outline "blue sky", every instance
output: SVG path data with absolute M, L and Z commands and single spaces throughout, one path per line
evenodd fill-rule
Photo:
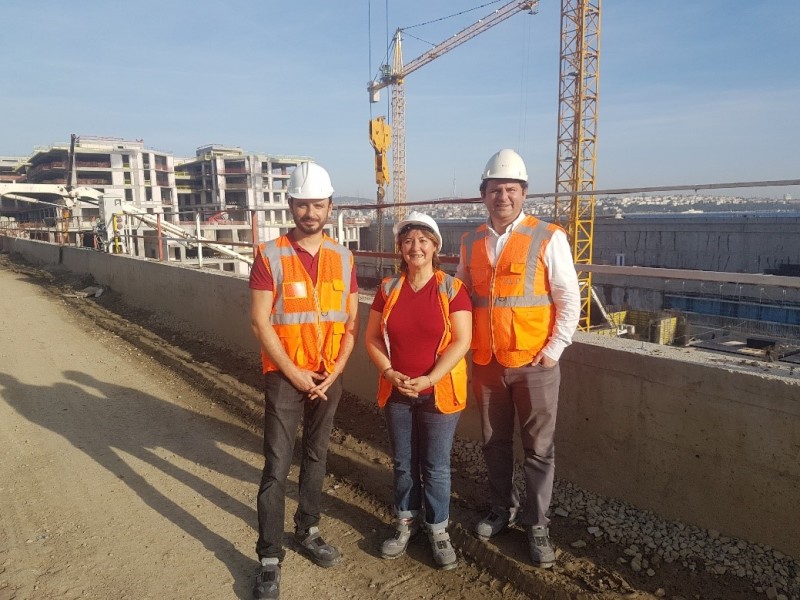
M 367 137 L 369 117 L 388 113 L 386 89 L 379 104 L 369 105 L 366 85 L 387 51 L 386 33 L 479 6 L 480 0 L 387 0 L 380 0 L 291 2 L 176 0 L 120 2 L 93 0 L 5 0 L 1 8 L 3 81 L 0 91 L 0 155 L 29 155 L 35 146 L 67 142 L 71 133 L 143 140 L 147 147 L 191 157 L 198 146 L 214 143 L 238 146 L 258 153 L 311 155 L 331 172 L 337 195 L 374 197 L 373 152 Z M 602 17 L 597 188 L 800 178 L 798 151 L 800 135 L 800 1 L 791 0 L 604 0 Z M 560 0 L 541 0 L 538 15 L 519 13 L 410 75 L 406 81 L 407 174 L 409 200 L 476 195 L 481 170 L 489 156 L 502 147 L 514 147 L 526 158 L 533 192 L 552 192 L 555 178 Z M 432 44 L 450 36 L 503 3 L 408 31 Z M 408 35 L 403 42 L 405 63 L 431 47 Z M 764 193 L 800 197 L 800 189 L 777 188 Z

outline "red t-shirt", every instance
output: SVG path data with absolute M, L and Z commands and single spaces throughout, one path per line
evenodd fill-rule
M 254 262 L 251 268 L 249 283 L 251 289 L 270 291 L 274 291 L 274 282 L 271 274 L 266 267 L 262 258 L 260 251 L 257 249 L 254 255 Z M 292 236 L 288 237 L 298 257 L 311 278 L 313 284 L 316 285 L 318 274 L 318 262 L 319 252 L 315 255 L 311 255 L 308 251 L 296 244 Z M 358 288 L 356 274 L 356 270 L 352 268 L 350 293 L 358 293 Z
M 438 347 L 444 333 L 445 325 L 439 304 L 436 278 L 432 277 L 426 285 L 415 293 L 406 280 L 404 281 L 397 300 L 388 318 L 387 330 L 391 351 L 391 362 L 394 369 L 412 378 L 428 374 L 435 365 Z M 450 313 L 472 309 L 472 303 L 465 286 L 464 285 L 450 302 Z M 380 313 L 384 311 L 385 301 L 379 290 L 370 309 Z M 429 389 L 421 393 L 427 394 L 433 390 Z

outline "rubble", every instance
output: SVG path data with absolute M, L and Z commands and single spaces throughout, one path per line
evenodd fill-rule
M 653 576 L 661 563 L 679 562 L 692 571 L 701 569 L 718 575 L 728 573 L 751 582 L 758 593 L 766 593 L 767 597 L 800 600 L 800 561 L 766 545 L 726 536 L 715 530 L 707 530 L 677 521 L 670 521 L 615 499 L 609 499 L 585 490 L 571 483 L 556 479 L 551 510 L 551 518 L 568 518 L 585 523 L 587 532 L 599 541 L 604 540 L 624 547 L 617 564 L 628 564 L 632 570 Z M 485 465 L 479 443 L 457 439 L 454 445 L 454 457 L 476 481 L 485 481 Z M 515 479 L 519 490 L 524 490 L 524 479 L 519 463 L 515 467 Z M 569 545 L 574 548 L 585 547 L 576 540 Z
M 647 569 L 647 563 L 656 567 L 661 561 L 670 562 L 681 560 L 690 568 L 704 567 L 706 571 L 718 574 L 732 573 L 753 583 L 754 587 L 760 586 L 788 598 L 800 598 L 800 562 L 768 546 L 725 536 L 714 530 L 706 530 L 679 522 L 667 520 L 614 499 L 608 499 L 581 489 L 570 482 L 557 481 L 554 488 L 553 506 L 561 508 L 574 517 L 583 516 L 590 529 L 600 528 L 603 538 L 626 544 L 625 554 L 633 557 L 630 562 L 633 570 Z

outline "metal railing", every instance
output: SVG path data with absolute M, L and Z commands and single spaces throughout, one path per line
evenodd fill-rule
M 616 267 L 608 265 L 580 265 L 581 270 L 593 273 L 601 285 L 611 288 L 624 279 L 637 279 L 643 283 L 637 288 L 655 294 L 661 305 L 646 308 L 660 311 L 665 305 L 665 298 L 697 307 L 703 303 L 686 299 L 715 297 L 721 302 L 738 301 L 761 305 L 792 306 L 800 303 L 800 278 L 750 273 L 727 273 L 647 267 Z M 219 207 L 203 211 L 199 225 L 196 217 L 197 209 L 164 212 L 162 217 L 189 232 L 195 232 L 195 240 L 191 241 L 142 224 L 125 224 L 119 233 L 120 246 L 129 254 L 135 247 L 140 256 L 145 245 L 154 259 L 175 260 L 164 251 L 176 245 L 186 246 L 188 252 L 180 253 L 183 257 L 197 253 L 198 260 L 202 260 L 203 246 L 217 244 L 249 254 L 259 243 L 259 236 L 273 236 L 294 227 L 288 205 L 269 205 L 262 208 L 237 209 L 238 215 L 222 221 L 208 219 L 219 212 Z M 356 251 L 357 260 L 373 270 L 377 279 L 393 269 L 399 257 L 390 251 L 368 252 L 363 249 L 362 235 L 369 224 L 369 215 L 378 210 L 393 209 L 391 205 L 367 204 L 338 205 L 334 203 L 334 218 L 330 224 L 336 237 Z M 78 233 L 92 233 L 92 221 L 63 223 L 56 210 L 51 209 L 40 213 L 39 224 L 30 223 L 0 222 L 0 233 L 47 240 L 55 243 L 83 245 Z M 782 180 L 619 188 L 592 191 L 595 196 L 606 196 L 689 190 L 693 191 L 800 185 L 800 178 Z M 408 202 L 408 206 L 437 207 L 482 203 L 478 197 Z M 759 324 L 753 320 L 732 318 L 725 324 L 756 331 Z M 205 238 L 213 230 L 229 232 L 239 230 L 240 239 L 225 239 L 216 233 L 213 240 Z M 442 259 L 444 268 L 453 272 L 458 258 L 445 255 Z M 553 193 L 527 194 L 527 201 L 553 198 Z M 723 317 L 697 313 L 695 320 L 719 321 Z M 353 223 L 342 223 L 341 215 L 349 215 Z M 768 330 L 772 326 L 765 322 L 762 329 Z M 609 300 L 608 306 L 620 304 Z M 659 282 L 650 284 L 648 278 Z

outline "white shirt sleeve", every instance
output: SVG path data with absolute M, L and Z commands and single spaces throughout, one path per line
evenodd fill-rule
M 570 345 L 580 317 L 581 304 L 578 280 L 566 234 L 561 230 L 556 230 L 551 238 L 544 251 L 543 260 L 548 272 L 549 281 L 556 314 L 552 336 L 541 352 L 548 357 L 557 361 L 566 347 Z

